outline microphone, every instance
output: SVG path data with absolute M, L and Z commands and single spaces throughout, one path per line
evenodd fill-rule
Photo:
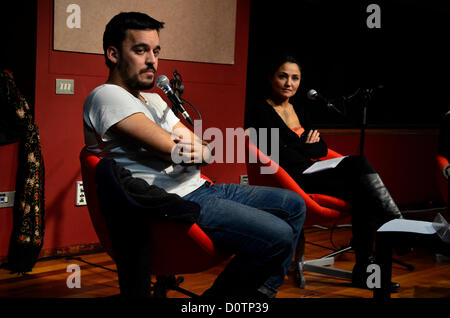
M 310 89 L 307 93 L 307 98 L 311 100 L 317 101 L 321 101 L 325 103 L 327 107 L 332 108 L 330 107 L 334 107 L 334 106 L 330 101 L 329 103 L 328 99 L 321 95 L 315 90 L 314 89 Z
M 192 120 L 187 112 L 184 107 L 182 102 L 179 97 L 175 94 L 170 85 L 169 79 L 164 75 L 160 75 L 156 80 L 156 86 L 162 90 L 166 95 L 171 102 L 173 107 L 174 107 L 179 110 L 188 123 L 192 125 L 193 126 L 194 124 Z
M 330 109 L 332 109 L 338 113 L 342 115 L 343 115 L 341 111 L 337 108 L 335 107 L 333 103 L 331 103 L 328 99 L 321 95 L 315 90 L 314 89 L 310 89 L 307 93 L 307 98 L 314 101 L 320 101 L 324 103 Z

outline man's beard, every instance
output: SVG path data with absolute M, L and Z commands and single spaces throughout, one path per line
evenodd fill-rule
M 127 87 L 132 90 L 146 90 L 150 89 L 154 87 L 155 80 L 153 77 L 153 80 L 149 83 L 145 83 L 139 80 L 139 74 L 143 73 L 144 72 L 149 70 L 147 69 L 142 71 L 138 74 L 129 77 L 127 70 L 127 68 L 125 65 L 121 65 L 119 64 L 118 66 L 121 74 L 123 79 L 125 79 L 124 82 Z M 154 76 L 155 78 L 156 71 L 152 68 L 154 72 Z
M 150 83 L 145 83 L 141 81 L 136 77 L 138 76 L 134 76 L 130 78 L 129 78 L 126 80 L 125 81 L 126 86 L 133 90 L 146 90 L 150 89 L 154 87 L 154 80 Z

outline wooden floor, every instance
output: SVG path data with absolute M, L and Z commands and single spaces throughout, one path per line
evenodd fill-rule
M 119 289 L 116 272 L 90 265 L 75 259 L 60 258 L 56 259 L 39 261 L 35 266 L 32 272 L 24 275 L 11 274 L 4 269 L 0 269 L 0 298 L 86 298 L 105 297 L 119 294 Z M 450 261 L 436 262 L 436 256 L 425 250 L 416 249 L 409 254 L 398 259 L 414 265 L 415 269 L 411 271 L 397 264 L 393 264 L 393 280 L 402 284 L 399 293 L 392 294 L 392 298 L 450 298 Z M 305 289 L 301 289 L 296 286 L 294 276 L 290 273 L 279 290 L 277 298 L 372 298 L 373 294 L 368 290 L 352 287 L 348 280 L 306 272 L 307 285 Z M 307 246 L 306 255 L 310 258 L 315 258 L 328 254 L 328 250 L 311 244 L 318 244 L 329 247 L 333 244 L 338 247 L 343 246 L 349 242 L 351 228 L 334 229 L 331 243 L 329 230 L 323 230 L 316 228 L 306 229 Z M 226 264 L 225 263 L 206 271 L 195 274 L 185 274 L 182 287 L 195 293 L 200 294 L 209 287 Z M 85 261 L 115 270 L 115 264 L 105 252 L 80 256 Z M 72 264 L 78 264 L 81 269 L 81 288 L 68 288 L 66 282 L 72 272 L 68 272 L 67 267 Z M 336 258 L 334 267 L 351 270 L 354 262 L 354 255 L 349 252 Z M 168 298 L 183 298 L 188 297 L 176 291 L 169 291 Z

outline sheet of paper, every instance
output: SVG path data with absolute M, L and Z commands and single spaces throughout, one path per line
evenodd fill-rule
M 320 171 L 328 169 L 335 168 L 346 156 L 342 156 L 344 157 L 341 157 L 325 160 L 318 161 L 314 163 L 314 164 L 304 171 L 303 170 L 303 174 L 309 174 Z
M 379 228 L 377 232 L 406 232 L 424 234 L 435 234 L 436 232 L 431 222 L 411 220 L 401 219 L 395 219 L 386 223 Z

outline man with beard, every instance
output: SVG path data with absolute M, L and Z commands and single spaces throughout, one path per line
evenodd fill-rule
M 277 288 L 282 284 L 289 264 L 292 258 L 305 216 L 305 204 L 300 196 L 290 191 L 274 188 L 218 184 L 213 185 L 200 177 L 199 165 L 208 163 L 211 154 L 206 144 L 200 141 L 200 147 L 194 147 L 195 134 L 182 124 L 158 94 L 141 92 L 154 86 L 160 50 L 159 33 L 164 24 L 142 13 L 129 12 L 116 15 L 107 25 L 104 33 L 103 44 L 106 63 L 110 70 L 108 81 L 93 90 L 86 99 L 83 113 L 86 148 L 100 157 L 113 158 L 120 165 L 131 171 L 133 177 L 143 179 L 148 183 L 200 205 L 200 213 L 197 223 L 210 237 L 215 244 L 235 256 L 216 280 L 214 284 L 204 295 L 217 297 L 230 296 L 275 296 Z M 131 296 L 146 296 L 147 291 L 123 290 L 121 285 L 121 293 Z M 180 155 L 185 159 L 181 164 L 174 163 L 173 154 Z M 123 218 L 132 217 L 131 211 L 125 211 Z M 141 277 L 146 281 L 150 277 Z

